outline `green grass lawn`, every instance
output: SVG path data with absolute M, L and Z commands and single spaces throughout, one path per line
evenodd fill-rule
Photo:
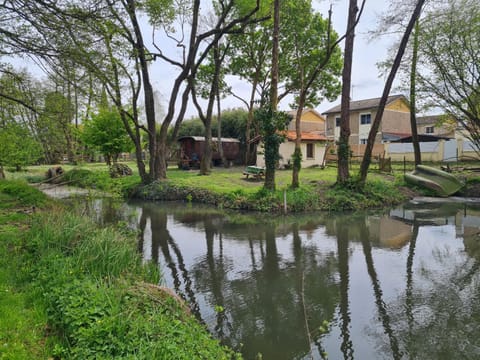
M 242 190 L 248 193 L 256 191 L 263 186 L 263 181 L 255 180 L 251 178 L 247 180 L 243 174 L 244 166 L 237 166 L 229 168 L 218 167 L 214 167 L 210 176 L 199 176 L 199 170 L 181 170 L 176 166 L 170 166 L 167 171 L 167 178 L 177 184 L 187 186 L 194 186 L 221 193 L 227 193 L 238 190 Z M 336 164 L 332 163 L 323 169 L 319 168 L 305 168 L 300 171 L 300 181 L 303 187 L 320 182 L 330 184 L 334 184 L 337 176 L 337 169 Z M 17 172 L 6 172 L 7 179 L 14 179 L 23 178 L 23 179 L 40 181 L 45 178 L 45 174 L 52 165 L 28 166 L 25 171 Z M 60 165 L 66 171 L 74 169 L 85 169 L 94 172 L 108 174 L 108 166 L 104 163 L 86 163 L 74 166 L 67 164 Z M 291 170 L 277 170 L 275 174 L 277 188 L 282 189 L 290 185 L 292 174 Z M 404 163 L 392 163 L 393 170 L 392 175 L 399 179 L 403 177 L 404 171 L 413 171 L 413 163 L 407 163 L 404 168 Z M 133 171 L 133 177 L 129 182 L 140 182 L 135 162 L 125 162 Z M 373 179 L 385 176 L 378 173 L 378 167 L 376 163 L 371 164 L 369 178 Z M 357 175 L 359 171 L 359 163 L 353 162 L 350 171 L 351 176 Z M 439 168 L 440 164 L 428 164 Z M 479 164 L 468 163 L 468 166 L 474 166 Z
M 167 171 L 167 180 L 138 190 L 141 183 L 134 162 L 126 164 L 134 171 L 133 176 L 111 179 L 106 165 L 101 163 L 83 164 L 74 167 L 69 165 L 62 165 L 65 171 L 62 181 L 67 184 L 104 191 L 126 197 L 134 195 L 145 199 L 182 200 L 207 203 L 222 207 L 270 212 L 277 212 L 284 208 L 284 189 L 286 194 L 289 211 L 332 210 L 339 210 L 366 206 L 364 199 L 348 195 L 343 190 L 338 198 L 336 190 L 331 188 L 336 183 L 337 174 L 337 167 L 328 165 L 325 169 L 317 168 L 305 168 L 300 171 L 300 188 L 295 190 L 290 188 L 292 174 L 292 170 L 277 170 L 275 174 L 276 192 L 272 193 L 263 189 L 264 181 L 251 178 L 247 179 L 243 174 L 244 166 L 238 166 L 229 168 L 215 167 L 209 176 L 200 176 L 198 170 L 181 170 L 176 166 L 170 166 Z M 44 179 L 49 166 L 30 166 L 25 172 L 7 173 L 7 178 L 22 178 L 31 182 L 38 182 Z M 398 177 L 384 174 L 379 175 L 372 165 L 372 172 L 369 176 L 370 180 L 380 178 L 386 183 L 390 183 L 390 187 L 376 188 L 384 194 L 385 199 L 390 198 L 392 193 L 397 193 L 391 187 L 404 177 L 398 172 Z M 376 203 L 367 206 L 377 207 L 382 203 L 376 194 Z M 351 170 L 352 177 L 358 173 L 358 165 Z M 357 199 L 352 202 L 345 199 Z M 364 195 L 369 196 L 367 191 Z M 351 192 L 356 190 L 346 190 Z

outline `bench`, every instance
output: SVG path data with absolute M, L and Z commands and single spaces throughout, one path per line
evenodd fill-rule
M 247 180 L 251 174 L 255 179 L 259 180 L 263 178 L 265 172 L 265 168 L 256 166 L 247 166 L 242 174 L 246 176 Z

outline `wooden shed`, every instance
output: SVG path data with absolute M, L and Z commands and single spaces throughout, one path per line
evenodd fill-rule
M 203 155 L 205 147 L 205 137 L 199 136 L 183 136 L 178 139 L 180 147 L 180 165 L 183 167 L 197 167 Z M 234 162 L 239 159 L 240 146 L 240 142 L 238 139 L 230 138 L 221 138 L 223 151 L 227 161 Z M 212 161 L 214 165 L 221 165 L 221 158 L 218 149 L 218 138 L 213 137 L 212 140 Z

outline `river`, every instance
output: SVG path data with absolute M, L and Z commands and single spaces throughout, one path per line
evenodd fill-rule
M 397 208 L 383 211 L 349 214 L 318 213 L 284 216 L 219 211 L 210 207 L 170 202 L 134 202 L 118 205 L 108 201 L 96 200 L 90 207 L 100 223 L 123 221 L 140 233 L 138 247 L 145 261 L 155 261 L 162 272 L 164 285 L 171 287 L 188 303 L 192 311 L 214 336 L 241 353 L 247 359 L 408 359 L 480 359 L 480 204 L 464 202 L 411 202 Z

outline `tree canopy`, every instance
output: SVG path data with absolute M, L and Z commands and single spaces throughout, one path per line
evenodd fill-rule
M 448 0 L 446 4 L 430 12 L 423 21 L 422 30 L 420 34 L 421 52 L 425 69 L 420 75 L 419 82 L 423 97 L 428 98 L 428 105 L 444 109 L 446 113 L 457 120 L 466 130 L 470 139 L 480 152 L 480 11 L 480 5 L 478 1 L 472 0 Z
M 84 123 L 82 133 L 82 139 L 85 145 L 95 147 L 105 158 L 106 163 L 110 165 L 111 161 L 116 162 L 119 154 L 123 152 L 128 152 L 132 150 L 133 144 L 126 131 L 122 123 L 120 115 L 116 109 L 102 108 L 96 113 L 92 115 L 91 119 L 87 119 Z

